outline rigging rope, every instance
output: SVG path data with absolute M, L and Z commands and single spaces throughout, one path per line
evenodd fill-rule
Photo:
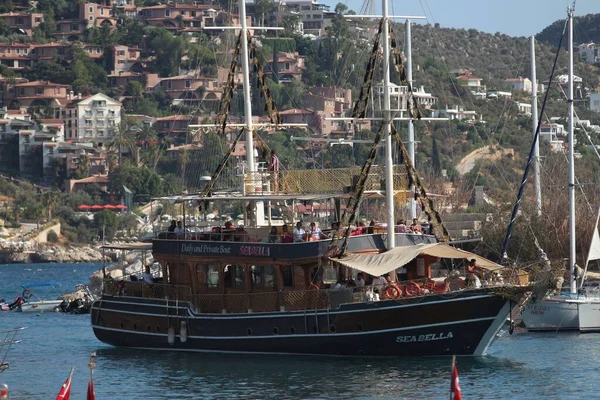
M 264 72 L 256 53 L 256 49 L 254 44 L 249 36 L 250 58 L 253 58 L 254 70 L 257 75 L 257 86 L 261 89 L 261 93 L 265 99 L 265 110 L 268 114 L 271 123 L 278 125 L 281 124 L 281 118 L 278 110 L 274 103 L 272 94 L 266 82 Z M 274 64 L 278 63 L 278 60 L 274 59 L 273 62 Z
M 365 118 L 368 104 L 369 96 L 371 91 L 373 76 L 375 68 L 375 65 L 379 52 L 381 34 L 383 29 L 383 25 L 384 19 L 381 19 L 379 25 L 378 31 L 376 35 L 371 54 L 365 74 L 363 84 L 360 90 L 359 96 L 354 106 L 352 114 L 353 118 Z
M 427 193 L 421 182 L 421 180 L 412 162 L 409 157 L 406 147 L 401 139 L 399 134 L 395 127 L 391 124 L 392 135 L 396 136 L 401 154 L 408 175 L 409 183 L 409 187 L 414 185 L 415 189 L 415 198 L 421 205 L 423 211 L 427 216 L 432 228 L 432 232 L 439 242 L 445 242 L 450 240 L 450 236 L 445 226 L 442 221 L 440 214 L 435 210 L 433 202 L 427 195 Z
M 226 122 L 231 105 L 231 101 L 233 97 L 235 84 L 235 75 L 237 64 L 241 49 L 241 45 L 242 31 L 240 31 L 239 35 L 238 35 L 232 60 L 229 70 L 226 83 L 221 101 L 218 109 L 216 124 L 222 127 L 222 133 L 225 134 Z
M 539 138 L 540 129 L 542 124 L 542 119 L 540 118 L 537 125 L 534 137 L 533 137 L 527 162 L 519 189 L 516 202 L 513 209 L 510 221 L 500 255 L 499 262 L 502 266 L 504 260 L 507 256 L 507 252 L 515 222 L 518 214 L 519 208 L 527 181 L 529 172 L 533 158 L 535 145 Z M 549 82 L 552 82 L 566 29 L 568 20 L 564 24 L 563 31 L 558 46 L 554 61 L 550 75 Z M 540 113 L 540 115 L 543 115 L 549 95 L 550 89 L 550 85 L 548 85 L 544 98 Z
M 215 184 L 216 180 L 220 175 L 224 169 L 226 164 L 234 150 L 238 142 L 242 136 L 246 128 L 242 128 L 233 142 L 228 151 L 224 156 L 214 173 L 212 174 L 211 179 L 206 185 L 202 192 L 201 191 L 200 197 L 210 197 L 211 191 Z

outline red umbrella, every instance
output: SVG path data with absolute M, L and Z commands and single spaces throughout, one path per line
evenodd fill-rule
M 91 208 L 91 206 L 83 204 L 79 206 L 78 205 L 78 209 L 82 210 L 86 210 Z
M 117 207 L 113 205 L 106 205 L 105 204 L 104 209 L 117 209 Z
M 120 205 L 113 206 L 117 209 L 127 209 L 127 206 L 119 204 Z
M 94 205 L 90 207 L 91 209 L 96 210 L 100 210 L 105 208 L 104 206 L 98 205 Z

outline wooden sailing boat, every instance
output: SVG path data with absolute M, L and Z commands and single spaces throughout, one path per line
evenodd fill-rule
M 530 287 L 517 283 L 455 290 L 449 298 L 450 285 L 443 284 L 440 291 L 430 279 L 430 265 L 440 258 L 477 258 L 479 264 L 492 270 L 502 267 L 476 255 L 436 242 L 433 236 L 394 232 L 394 214 L 388 211 L 388 233 L 367 233 L 351 237 L 347 233 L 341 238 L 334 231 L 334 241 L 322 240 L 274 243 L 259 240 L 261 227 L 248 228 L 245 235 L 236 236 L 224 230 L 181 235 L 162 232 L 152 242 L 153 258 L 162 265 L 162 281 L 153 283 L 105 280 L 102 297 L 92 305 L 91 324 L 97 339 L 112 345 L 145 349 L 210 352 L 377 356 L 483 355 L 513 307 Z M 350 287 L 335 288 L 325 280 L 324 270 L 332 271 L 337 279 L 349 279 L 351 270 L 343 265 L 352 262 L 352 267 L 368 274 L 366 281 L 405 265 L 410 281 L 396 285 L 395 292 L 381 289 L 382 299 L 376 302 L 365 290 Z M 387 106 L 385 119 L 349 201 L 342 224 L 344 228 L 353 221 L 379 141 L 384 138 L 386 147 L 386 194 L 391 208 L 393 202 L 393 166 L 391 160 L 391 120 Z M 298 196 L 264 190 L 261 194 L 250 193 L 209 197 L 211 201 L 278 201 Z M 413 166 L 407 161 L 407 169 L 423 207 L 436 225 L 439 217 L 432 209 Z M 390 73 L 390 32 L 386 0 L 379 29 L 384 39 L 384 72 Z M 247 62 L 243 62 L 246 121 L 251 121 Z M 207 201 L 207 193 L 172 198 L 173 202 Z M 242 46 L 246 46 L 245 0 L 240 0 L 240 20 L 242 24 Z M 378 57 L 379 34 L 372 53 L 373 64 Z M 359 254 L 339 259 L 343 253 L 370 253 L 364 258 Z M 393 58 L 401 62 L 397 48 Z M 369 92 L 358 100 L 364 104 Z M 406 150 L 399 140 L 404 155 Z

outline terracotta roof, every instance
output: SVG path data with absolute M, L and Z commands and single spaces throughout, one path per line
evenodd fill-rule
M 455 78 L 458 80 L 481 80 L 483 79 L 472 75 L 462 75 Z
M 61 125 L 63 124 L 63 121 L 59 119 L 40 119 L 39 122 L 43 124 L 52 125 L 56 124 Z
M 283 111 L 280 112 L 280 115 L 296 115 L 313 114 L 313 112 L 309 110 L 303 109 L 299 109 L 293 108 L 295 109 L 291 109 Z
M 92 176 L 74 181 L 74 184 L 78 184 L 81 183 L 83 184 L 88 183 L 106 183 L 110 182 L 108 176 L 102 175 L 94 175 L 96 176 Z
M 69 47 L 69 45 L 65 43 L 57 42 L 49 42 L 51 43 L 37 44 L 32 43 L 31 46 L 34 48 L 36 48 L 41 47 L 39 48 L 46 47 Z
M 505 79 L 505 82 L 521 82 L 525 80 L 525 78 L 521 77 L 517 78 L 509 78 Z
M 38 13 L 22 13 L 8 12 L 10 13 L 6 13 L 0 14 L 0 17 L 6 17 L 11 16 L 24 17 L 34 15 L 32 14 L 41 15 Z
M 188 121 L 192 119 L 192 116 L 186 115 L 170 115 L 172 116 L 168 116 L 159 118 L 156 119 L 157 122 L 166 121 L 184 121 L 188 120 Z
M 13 85 L 16 87 L 29 87 L 38 86 L 57 87 L 71 87 L 71 85 L 67 85 L 55 83 L 47 81 L 31 81 L 33 82 L 29 82 Z
M 200 151 L 203 147 L 196 144 L 184 144 L 186 145 L 182 145 L 168 148 L 166 151 L 169 152 L 169 151 L 173 152 L 182 151 L 180 150 L 196 151 Z
M 139 73 L 129 72 L 121 72 L 123 73 L 112 74 L 108 75 L 109 78 L 128 77 L 136 77 L 141 76 L 143 75 Z
M 221 8 L 218 6 L 202 4 L 196 5 L 177 4 L 173 5 L 162 4 L 160 5 L 153 6 L 147 7 L 143 7 L 139 9 L 141 10 L 164 9 L 168 8 L 173 9 L 191 9 L 204 10 L 213 9 L 217 11 Z
M 20 43 L 16 42 L 14 43 L 1 43 L 0 46 L 3 47 L 17 47 L 26 48 L 30 47 L 30 44 Z

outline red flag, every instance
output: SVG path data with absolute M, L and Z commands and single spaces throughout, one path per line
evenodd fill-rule
M 455 357 L 453 355 L 452 366 L 452 378 L 451 383 L 450 400 L 462 400 L 462 396 L 459 379 L 458 372 L 455 361 Z
M 86 400 L 96 400 L 94 387 L 94 383 L 92 378 L 90 377 L 89 383 L 88 384 L 87 395 Z
M 73 373 L 75 368 L 71 368 L 71 370 L 70 374 L 68 378 L 64 383 L 56 398 L 56 400 L 69 400 L 70 396 L 71 386 Z

